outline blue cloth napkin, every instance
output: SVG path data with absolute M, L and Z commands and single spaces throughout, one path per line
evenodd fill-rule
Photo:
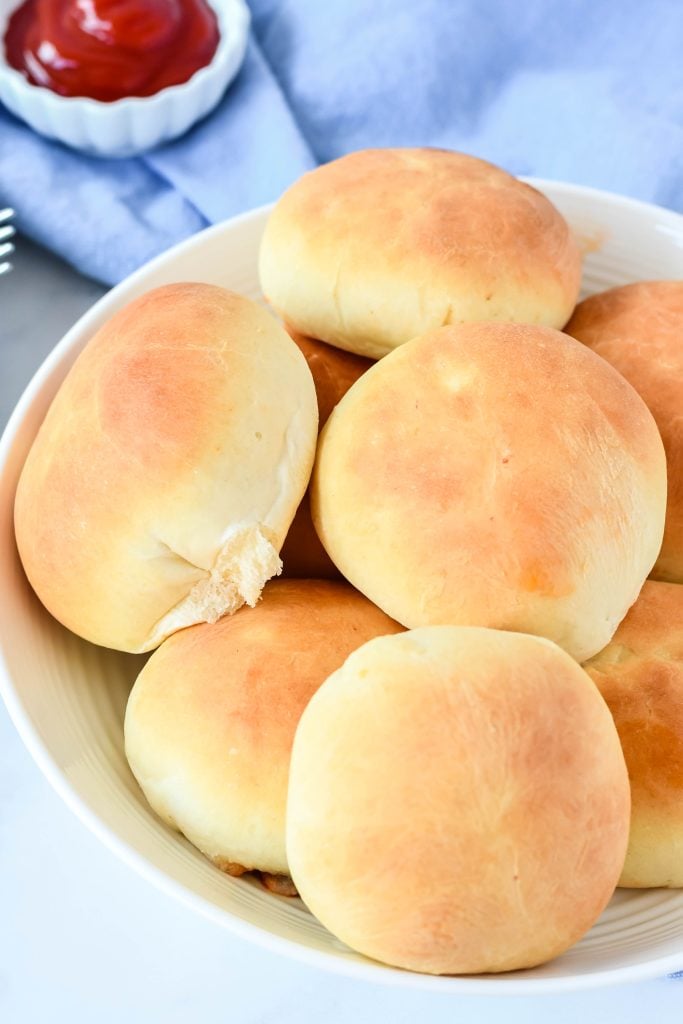
M 430 144 L 460 149 L 499 163 L 511 171 L 590 184 L 683 210 L 683 61 L 680 48 L 683 13 L 679 0 L 561 0 L 251 0 L 252 33 L 245 64 L 217 110 L 185 137 L 139 158 L 115 161 L 90 158 L 39 137 L 0 107 L 0 203 L 16 207 L 20 229 L 66 258 L 80 270 L 107 283 L 115 283 L 152 256 L 204 226 L 275 198 L 304 170 L 354 149 L 369 146 Z

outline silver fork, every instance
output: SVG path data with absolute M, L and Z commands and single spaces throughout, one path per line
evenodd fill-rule
M 12 268 L 12 263 L 4 258 L 11 255 L 14 250 L 14 246 L 10 240 L 15 234 L 15 229 L 13 225 L 9 223 L 14 215 L 14 210 L 10 208 L 0 209 L 0 275 L 8 273 Z

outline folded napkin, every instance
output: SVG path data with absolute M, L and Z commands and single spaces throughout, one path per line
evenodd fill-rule
M 38 136 L 0 107 L 0 204 L 16 207 L 20 229 L 66 258 L 80 270 L 107 283 L 116 282 L 152 256 L 200 228 L 277 197 L 292 180 L 317 163 L 360 147 L 427 144 L 460 149 L 500 163 L 512 172 L 586 183 L 683 210 L 683 62 L 679 53 L 683 15 L 679 0 L 572 0 L 525 0 L 525 4 L 494 0 L 251 0 L 252 34 L 244 67 L 216 111 L 181 139 L 136 159 L 108 160 L 87 157 Z

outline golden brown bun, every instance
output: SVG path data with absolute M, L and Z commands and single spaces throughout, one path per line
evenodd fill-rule
M 292 752 L 287 820 L 287 852 L 294 882 L 308 907 L 337 937 L 362 953 L 400 967 L 436 974 L 494 972 L 533 966 L 560 954 L 588 930 L 611 897 L 624 860 L 629 824 L 629 786 L 622 752 L 608 709 L 583 670 L 555 645 L 533 636 L 443 625 L 371 641 L 354 653 L 317 691 L 301 717 Z
M 262 599 L 254 609 L 244 608 L 212 625 L 200 625 L 176 633 L 155 652 L 140 674 L 130 696 L 125 721 L 126 753 L 132 769 L 153 808 L 164 820 L 178 829 L 221 868 L 233 874 L 252 868 L 279 875 L 288 873 L 285 849 L 285 806 L 291 744 L 301 712 L 319 685 L 354 649 L 371 638 L 401 629 L 347 584 L 317 581 L 276 581 L 265 587 Z
M 652 574 L 655 578 L 683 583 L 683 281 L 651 281 L 615 288 L 587 299 L 578 306 L 566 330 L 615 366 L 639 393 L 652 412 L 662 437 L 668 463 L 668 500 L 663 546 Z
M 581 270 L 579 250 L 566 222 L 546 197 L 493 165 L 461 153 L 424 148 L 365 150 L 347 155 L 304 175 L 279 200 L 267 224 L 260 252 L 260 278 L 264 294 L 286 322 L 300 332 L 370 358 L 379 358 L 409 339 L 442 325 L 475 320 L 521 321 L 562 328 L 577 301 Z
M 321 435 L 311 488 L 313 521 L 327 551 L 347 580 L 406 627 L 437 624 L 479 625 L 533 633 L 551 638 L 580 661 L 603 648 L 639 592 L 661 545 L 666 495 L 666 471 L 662 443 L 651 415 L 634 390 L 613 368 L 581 344 L 551 329 L 524 325 L 481 323 L 442 328 L 404 345 L 367 372 L 338 404 Z
M 288 325 L 285 325 L 290 336 L 301 350 L 307 362 L 315 384 L 319 416 L 319 431 L 323 428 L 334 408 L 354 383 L 374 364 L 373 360 L 342 350 L 310 337 L 305 336 Z
M 365 371 L 373 365 L 372 361 L 341 350 L 300 334 L 288 326 L 288 332 L 305 356 L 315 384 L 319 416 L 319 430 L 323 427 L 333 409 L 346 392 Z M 315 531 L 310 510 L 310 495 L 308 489 L 299 506 L 281 550 L 284 577 L 312 579 L 336 579 L 341 575 L 325 551 Z
M 315 530 L 310 509 L 310 495 L 308 489 L 298 508 L 280 553 L 283 563 L 282 577 L 292 579 L 342 579 L 342 575 L 327 554 Z
M 683 586 L 648 581 L 609 645 L 584 666 L 599 688 L 613 715 L 623 748 L 631 782 L 632 812 L 630 841 L 620 885 L 628 887 L 683 886 Z
M 115 314 L 88 343 L 60 388 L 31 449 L 19 482 L 15 510 L 17 544 L 29 581 L 48 610 L 69 629 L 95 643 L 133 652 L 150 650 L 175 630 L 200 621 L 212 621 L 246 603 L 254 605 L 266 580 L 280 571 L 279 549 L 308 482 L 317 437 L 317 410 L 312 377 L 300 352 L 275 319 L 251 301 L 218 287 L 202 284 L 176 284 L 150 291 Z

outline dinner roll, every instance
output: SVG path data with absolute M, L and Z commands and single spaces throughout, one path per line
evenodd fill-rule
M 613 715 L 623 748 L 631 782 L 632 808 L 630 841 L 620 884 L 628 887 L 683 886 L 683 586 L 649 580 L 609 645 L 584 666 L 599 688 Z
M 259 269 L 262 288 L 270 303 L 291 326 L 305 334 L 371 358 L 379 358 L 411 338 L 442 325 L 477 320 L 521 321 L 562 328 L 571 314 L 578 296 L 581 269 L 579 250 L 564 218 L 542 194 L 491 164 L 467 155 L 438 149 L 369 149 L 348 155 L 305 174 L 280 198 L 267 224 L 261 247 Z
M 203 624 L 175 633 L 154 653 L 138 677 L 129 699 L 125 722 L 126 753 L 132 769 L 153 809 L 168 823 L 179 830 L 222 869 L 234 875 L 253 868 L 278 876 L 288 874 L 285 850 L 285 807 L 291 746 L 301 711 L 320 684 L 356 647 L 379 635 L 395 632 L 401 628 L 348 585 L 326 581 L 275 581 L 265 587 L 262 599 L 254 609 L 245 608 L 211 625 Z
M 323 428 L 334 408 L 349 389 L 374 363 L 374 361 L 337 348 L 305 335 L 286 325 L 287 331 L 300 349 L 307 361 L 315 386 L 319 417 L 319 430 Z
M 662 437 L 668 464 L 668 500 L 663 545 L 653 572 L 654 578 L 683 583 L 683 281 L 649 281 L 615 288 L 586 300 L 579 305 L 566 331 L 587 345 L 618 369 L 640 394 L 652 412 Z
M 202 621 L 212 621 L 246 603 L 255 605 L 265 581 L 281 570 L 278 553 L 309 478 L 317 436 L 316 392 L 304 357 L 279 324 L 261 308 L 245 298 L 215 286 L 189 283 L 165 286 L 145 294 L 115 314 L 92 338 L 60 387 L 26 460 L 16 496 L 15 521 L 18 547 L 29 581 L 47 609 L 69 629 L 95 643 L 132 652 L 149 651 L 175 630 Z
M 616 730 L 604 701 L 581 668 L 552 643 L 536 637 L 476 628 L 439 626 L 370 641 L 349 657 L 315 694 L 301 717 L 293 745 L 287 813 L 287 851 L 293 879 L 309 909 L 341 940 L 366 955 L 399 967 L 436 974 L 494 972 L 533 966 L 560 954 L 588 930 L 611 897 L 624 860 L 629 824 L 629 780 Z
M 314 523 L 324 546 L 345 577 L 396 620 L 409 627 L 438 624 L 477 625 L 534 633 L 552 639 L 580 661 L 602 649 L 637 596 L 661 545 L 666 497 L 666 471 L 662 443 L 651 415 L 632 387 L 610 366 L 584 346 L 553 329 L 522 325 L 483 323 L 441 328 L 406 344 L 369 370 L 349 391 L 332 414 L 320 438 L 311 491 Z
M 332 410 L 353 383 L 372 365 L 372 361 L 304 336 L 288 327 L 290 335 L 304 354 L 312 374 L 317 395 L 320 430 L 324 425 Z M 310 512 L 310 496 L 308 490 L 300 504 L 285 540 L 281 553 L 284 576 L 296 578 L 338 578 L 340 574 L 323 547 L 315 531 Z

